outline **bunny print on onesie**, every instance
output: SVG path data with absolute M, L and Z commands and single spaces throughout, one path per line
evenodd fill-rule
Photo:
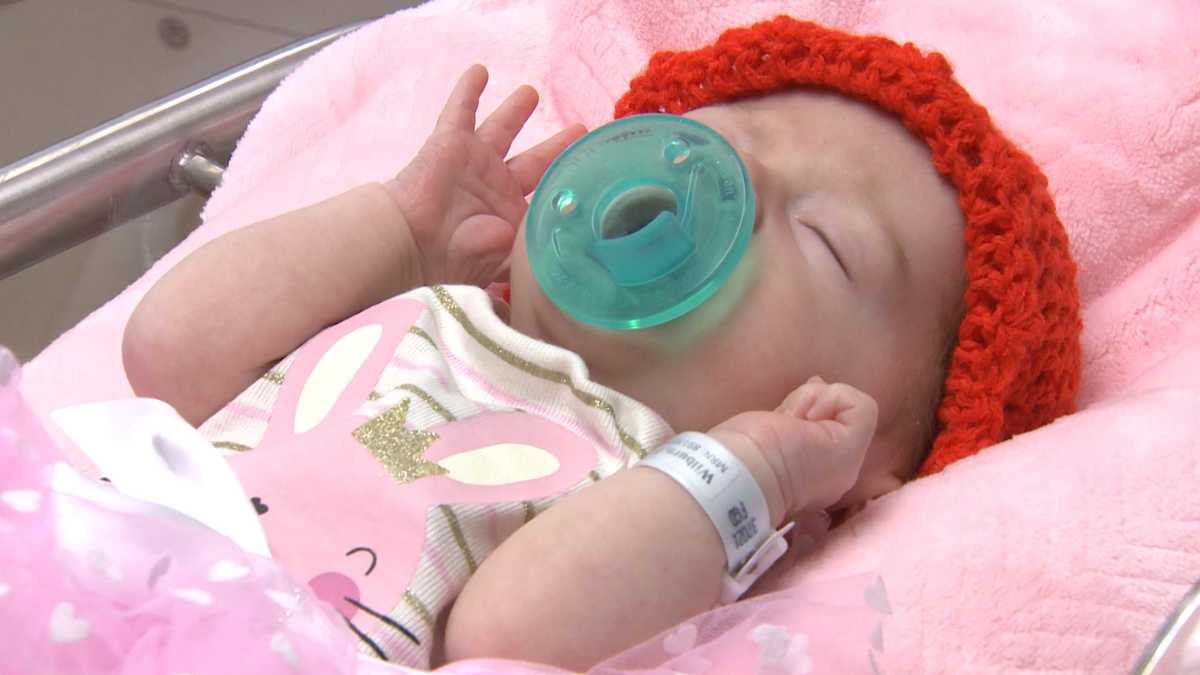
M 486 292 L 473 287 L 420 288 L 369 309 L 321 332 L 275 366 L 200 428 L 205 437 L 222 449 L 261 519 L 273 557 L 340 613 L 366 653 L 407 665 L 427 668 L 437 647 L 438 623 L 475 569 L 505 538 L 561 496 L 591 484 L 636 461 L 672 435 L 663 419 L 636 401 L 589 381 L 583 361 L 571 352 L 522 336 L 499 319 Z

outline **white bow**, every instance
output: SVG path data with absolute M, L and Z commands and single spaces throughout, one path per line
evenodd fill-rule
M 117 489 L 132 498 L 160 505 L 190 517 L 231 539 L 245 551 L 265 557 L 271 557 L 265 535 L 256 513 L 236 476 L 218 450 L 168 404 L 155 399 L 136 398 L 61 408 L 49 414 L 76 446 L 88 456 Z

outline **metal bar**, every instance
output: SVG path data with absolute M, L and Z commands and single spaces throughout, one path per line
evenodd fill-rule
M 1146 648 L 1139 661 L 1132 671 L 1133 675 L 1181 675 L 1198 672 L 1195 668 L 1200 662 L 1200 581 L 1192 587 Z
M 228 70 L 0 169 L 0 280 L 42 260 L 184 196 L 193 184 L 201 191 L 214 186 L 238 139 L 268 94 L 307 57 L 367 22 L 357 22 L 307 38 Z
M 191 190 L 202 194 L 206 197 L 211 195 L 221 181 L 225 167 L 211 158 L 212 152 L 205 144 L 195 144 L 187 147 L 176 157 L 167 176 L 175 186 L 183 191 Z

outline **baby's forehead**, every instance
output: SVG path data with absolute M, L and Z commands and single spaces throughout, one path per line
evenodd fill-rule
M 871 211 L 877 220 L 916 231 L 930 219 L 955 224 L 962 222 L 955 189 L 935 168 L 931 151 L 927 144 L 907 129 L 899 118 L 877 107 L 828 90 L 812 88 L 798 88 L 698 109 L 688 114 L 725 135 L 736 148 L 771 166 L 785 190 L 823 192 L 856 202 Z
M 813 88 L 796 88 L 699 109 L 690 114 L 702 120 L 715 115 L 718 122 L 735 126 L 735 133 L 744 134 L 760 147 L 766 142 L 781 152 L 795 152 L 797 161 L 817 161 L 836 167 L 842 179 L 877 189 L 903 176 L 908 170 L 917 169 L 927 173 L 933 170 L 932 155 L 927 145 L 904 127 L 899 118 L 875 106 L 836 92 Z

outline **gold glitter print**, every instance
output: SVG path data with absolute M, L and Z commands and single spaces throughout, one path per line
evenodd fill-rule
M 448 422 L 452 422 L 456 421 L 456 417 L 446 408 L 442 405 L 423 389 L 413 384 L 404 384 L 397 387 L 415 395 L 430 407 L 435 412 Z
M 425 331 L 421 328 L 415 325 L 414 325 L 409 328 L 409 333 L 416 335 L 426 340 L 435 349 L 437 349 L 437 345 L 433 338 Z
M 353 431 L 353 437 L 370 451 L 388 470 L 397 483 L 405 484 L 427 476 L 449 473 L 443 467 L 426 459 L 423 454 L 438 438 L 437 434 L 406 428 L 405 423 L 411 399 L 406 399 Z
M 402 597 L 406 604 L 417 614 L 428 627 L 435 628 L 435 622 L 431 613 L 424 603 L 410 590 L 406 590 Z
M 445 288 L 435 285 L 432 290 L 445 309 L 458 321 L 465 331 L 483 347 L 508 364 L 535 377 L 566 386 L 576 398 L 585 404 L 605 412 L 613 421 L 623 445 L 640 459 L 646 456 L 646 451 L 635 438 L 622 429 L 617 419 L 614 408 L 607 402 L 574 386 L 568 374 L 541 366 L 522 358 L 501 346 L 477 328 Z
M 472 574 L 477 570 L 477 564 L 473 555 L 467 543 L 458 518 L 454 511 L 449 506 L 443 505 L 439 505 L 438 507 L 445 517 L 450 528 L 454 539 L 464 557 L 469 569 Z

